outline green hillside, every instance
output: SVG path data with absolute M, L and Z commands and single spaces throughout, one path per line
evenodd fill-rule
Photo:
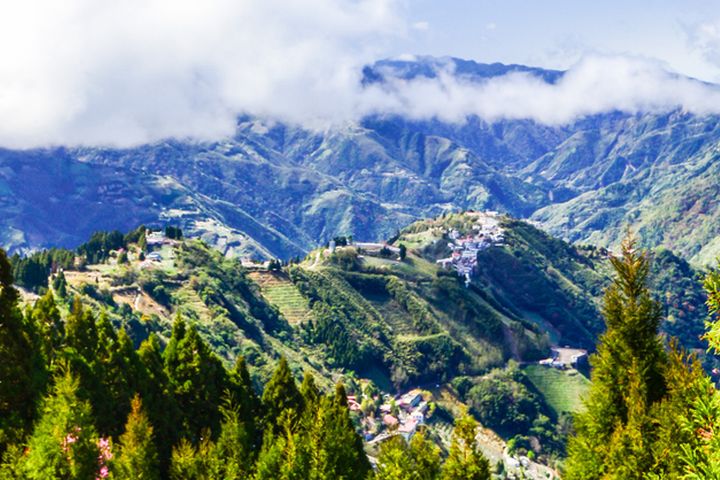
M 304 260 L 282 265 L 247 264 L 226 256 L 199 240 L 166 237 L 149 245 L 144 227 L 124 235 L 118 232 L 98 233 L 76 251 L 54 250 L 12 259 L 17 283 L 24 288 L 25 301 L 30 304 L 47 289 L 54 291 L 60 310 L 67 316 L 76 297 L 104 316 L 117 328 L 126 330 L 136 346 L 155 333 L 162 349 L 170 341 L 173 323 L 178 316 L 194 327 L 228 369 L 242 355 L 257 390 L 269 380 L 279 358 L 284 356 L 298 381 L 302 372 L 311 372 L 323 389 L 342 378 L 349 382 L 353 391 L 377 391 L 392 395 L 420 386 L 453 398 L 448 405 L 463 401 L 485 426 L 494 429 L 520 453 L 532 447 L 542 461 L 551 463 L 563 455 L 566 430 L 563 413 L 577 409 L 579 397 L 588 385 L 584 377 L 533 366 L 517 369 L 516 362 L 531 364 L 549 355 L 551 345 L 567 345 L 591 349 L 603 326 L 598 306 L 602 292 L 609 280 L 608 251 L 589 247 L 578 248 L 553 238 L 528 223 L 493 214 L 494 229 L 503 238 L 476 251 L 476 267 L 469 280 L 437 262 L 451 255 L 453 242 L 476 235 L 487 214 L 467 212 L 417 222 L 406 227 L 386 245 L 339 242 L 333 251 L 327 246 L 312 251 Z M 696 348 L 705 313 L 694 269 L 668 251 L 657 252 L 654 283 L 667 312 L 666 331 L 679 337 L 685 346 Z M 494 410 L 507 402 L 519 402 L 510 422 Z M 364 435 L 378 435 L 378 426 L 366 421 L 361 426 Z M 447 430 L 448 418 L 438 416 L 437 425 Z

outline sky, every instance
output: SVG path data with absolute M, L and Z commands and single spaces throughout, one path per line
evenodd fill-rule
M 608 0 L 598 1 L 568 0 L 411 0 L 406 5 L 410 22 L 416 26 L 414 32 L 396 46 L 398 53 L 424 53 L 434 55 L 451 55 L 486 62 L 520 63 L 551 68 L 567 69 L 587 54 L 623 55 L 641 56 L 660 60 L 674 71 L 708 81 L 720 82 L 720 0 Z
M 317 130 L 342 127 L 371 114 L 395 114 L 420 119 L 435 118 L 461 123 L 474 114 L 488 121 L 522 118 L 556 126 L 604 111 L 657 112 L 679 109 L 699 115 L 720 114 L 720 89 L 688 79 L 685 75 L 720 84 L 720 0 L 647 1 L 517 0 L 241 0 L 26 0 L 19 2 L 0 0 L 0 146 L 19 149 L 67 145 L 129 147 L 170 138 L 192 141 L 214 141 L 233 135 L 238 115 L 251 115 L 269 123 L 279 121 Z M 440 64 L 436 78 L 407 81 L 391 78 L 383 85 L 361 86 L 362 67 L 379 59 L 412 55 L 456 56 L 483 62 L 520 63 L 569 71 L 557 85 L 546 84 L 531 76 L 514 74 L 479 84 L 454 76 L 451 66 Z

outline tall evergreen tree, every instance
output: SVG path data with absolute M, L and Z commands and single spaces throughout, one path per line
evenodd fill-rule
M 130 412 L 132 398 L 140 389 L 143 366 L 128 334 L 123 328 L 116 333 L 114 331 L 112 336 L 108 335 L 105 345 L 106 355 L 100 359 L 100 364 L 96 366 L 97 373 L 100 379 L 101 388 L 99 394 L 100 398 L 96 399 L 93 404 L 98 420 L 96 424 L 101 434 L 117 437 L 123 430 L 122 418 L 126 418 Z M 109 321 L 105 320 L 104 323 L 111 329 L 113 328 Z
M 178 317 L 174 325 L 172 336 L 164 355 L 165 365 L 182 418 L 182 426 L 187 436 L 196 443 L 200 440 L 203 430 L 208 429 L 216 436 L 219 431 L 221 417 L 219 409 L 227 382 L 227 374 L 221 362 L 202 339 L 194 327 L 187 327 L 184 321 Z
M 41 416 L 28 443 L 28 454 L 24 465 L 25 473 L 29 479 L 36 480 L 58 479 L 83 480 L 95 478 L 99 469 L 98 460 L 100 453 L 97 443 L 98 439 L 94 427 L 90 404 L 78 397 L 79 382 L 68 373 L 66 373 L 56 380 L 53 393 L 45 400 Z
M 647 286 L 650 263 L 647 254 L 636 249 L 636 241 L 630 237 L 622 243 L 622 256 L 610 258 L 617 275 L 604 297 L 603 312 L 607 329 L 600 339 L 597 352 L 592 359 L 592 387 L 586 403 L 586 411 L 576 417 L 577 435 L 570 440 L 566 475 L 567 479 L 624 478 L 640 478 L 653 466 L 653 453 L 648 444 L 652 429 L 652 419 L 647 411 L 664 397 L 667 391 L 667 385 L 663 375 L 668 365 L 667 357 L 657 334 L 662 314 L 661 305 L 652 298 Z
M 456 419 L 449 453 L 442 470 L 441 479 L 446 480 L 487 480 L 491 478 L 488 459 L 479 451 L 476 437 L 478 424 L 468 413 Z
M 293 377 L 286 359 L 283 356 L 278 363 L 278 365 L 270 380 L 266 385 L 262 397 L 262 403 L 266 417 L 266 423 L 274 433 L 280 432 L 282 428 L 279 423 L 282 413 L 288 413 L 291 422 L 297 422 L 302 411 L 303 407 L 303 400 Z
M 220 434 L 216 442 L 211 446 L 209 463 L 213 478 L 221 478 L 225 480 L 238 480 L 249 478 L 254 461 L 253 448 L 253 439 L 245 425 L 242 419 L 244 417 L 237 406 L 229 402 L 221 407 L 223 418 Z
M 180 412 L 164 367 L 160 344 L 156 335 L 153 334 L 141 344 L 138 354 L 143 367 L 141 371 L 140 388 L 144 409 L 147 413 L 150 422 L 153 426 L 153 435 L 158 450 L 161 472 L 166 473 L 170 464 L 170 458 L 172 450 L 172 446 L 176 444 L 180 434 Z
M 75 350 L 78 355 L 90 362 L 96 358 L 96 353 L 99 346 L 99 337 L 96 322 L 92 312 L 84 307 L 79 296 L 74 297 L 71 311 L 66 320 L 65 331 L 66 329 L 66 342 L 67 346 Z
M 0 249 L 0 454 L 9 443 L 16 442 L 23 436 L 35 414 L 37 400 L 44 384 L 44 370 L 33 341 L 35 334 L 32 330 L 32 326 L 22 314 L 18 307 L 19 293 L 13 286 L 13 279 L 11 266 L 4 251 Z
M 230 386 L 230 402 L 237 411 L 240 420 L 243 424 L 248 435 L 253 441 L 251 446 L 259 449 L 261 445 L 260 441 L 255 441 L 260 436 L 260 426 L 257 421 L 262 417 L 262 411 L 259 399 L 255 391 L 245 360 L 243 356 L 238 356 L 234 368 L 229 374 Z
M 329 405 L 323 410 L 326 416 L 324 444 L 327 455 L 327 463 L 326 467 L 328 475 L 334 475 L 337 479 L 360 478 L 365 478 L 369 473 L 371 469 L 368 459 L 364 452 L 362 439 L 357 433 L 350 417 L 346 393 L 342 384 L 337 384 L 334 396 L 322 400 Z
M 158 456 L 153 437 L 153 429 L 143 409 L 140 397 L 136 395 L 132 400 L 131 409 L 125 428 L 125 432 L 120 436 L 119 445 L 119 451 L 113 465 L 113 475 L 116 480 L 159 480 L 160 474 Z
M 699 393 L 693 400 L 690 411 L 685 418 L 684 431 L 692 435 L 691 440 L 680 444 L 676 444 L 676 450 L 680 451 L 684 478 L 691 480 L 720 479 L 720 393 L 710 378 L 705 375 L 693 385 Z M 720 350 L 720 261 L 718 267 L 709 271 L 704 280 L 704 287 L 708 296 L 707 304 L 711 319 L 707 322 L 707 331 L 706 338 L 712 350 L 717 354 Z
M 65 327 L 58 309 L 52 292 L 48 291 L 45 295 L 36 301 L 31 311 L 32 320 L 36 327 L 39 336 L 42 354 L 46 363 L 51 369 L 55 362 L 57 355 L 63 344 L 65 335 Z

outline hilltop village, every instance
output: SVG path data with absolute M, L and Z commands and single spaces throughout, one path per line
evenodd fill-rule
M 435 262 L 446 270 L 455 270 L 460 276 L 465 278 L 466 285 L 477 268 L 477 257 L 479 252 L 492 246 L 503 246 L 505 238 L 504 231 L 500 224 L 499 212 L 489 211 L 486 212 L 470 212 L 466 214 L 475 218 L 475 223 L 472 227 L 472 232 L 463 235 L 456 229 L 446 229 L 445 232 L 449 238 L 448 247 L 452 252 L 450 257 L 440 259 Z

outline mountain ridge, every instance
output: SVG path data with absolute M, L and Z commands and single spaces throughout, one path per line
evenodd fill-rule
M 635 226 L 647 247 L 666 246 L 698 265 L 709 263 L 720 250 L 717 168 L 720 138 L 717 115 L 702 117 L 676 111 L 663 114 L 632 114 L 613 112 L 585 117 L 565 126 L 551 127 L 529 120 L 500 120 L 490 124 L 472 116 L 459 125 L 435 120 L 413 121 L 394 116 L 371 116 L 356 124 L 322 132 L 241 116 L 235 137 L 210 144 L 171 140 L 130 149 L 66 148 L 24 151 L 0 150 L 0 202 L 2 245 L 12 251 L 28 251 L 50 245 L 76 246 L 94 230 L 173 221 L 232 255 L 292 258 L 339 234 L 370 240 L 384 239 L 412 220 L 468 209 L 491 209 L 537 221 L 554 234 L 572 241 L 614 248 L 628 226 Z M 423 57 L 414 61 L 382 60 L 364 74 L 377 82 L 394 69 L 399 76 L 428 75 L 451 62 L 459 75 L 479 81 L 513 70 L 555 81 L 564 73 L 528 67 Z

